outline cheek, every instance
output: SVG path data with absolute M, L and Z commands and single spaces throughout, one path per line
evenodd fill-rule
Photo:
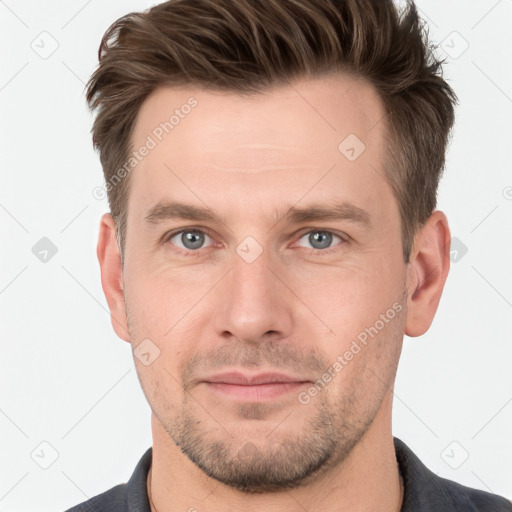
M 173 276 L 168 272 L 165 277 L 162 273 L 148 276 L 141 273 L 135 278 L 128 280 L 125 290 L 126 301 L 129 306 L 130 334 L 132 338 L 132 344 L 135 348 L 144 340 L 149 339 L 157 347 L 153 350 L 160 355 L 152 364 L 150 372 L 155 372 L 155 378 L 169 380 L 171 387 L 177 382 L 181 382 L 181 370 L 180 363 L 197 348 L 197 340 L 201 338 L 201 333 L 209 318 L 202 314 L 201 299 L 209 290 L 202 279 L 189 279 L 183 275 L 179 277 Z M 141 367 L 143 375 L 149 372 Z
M 147 401 L 150 405 L 153 411 L 161 418 L 165 417 L 169 411 L 176 412 L 179 407 L 179 400 L 181 387 L 178 383 L 178 375 L 174 368 L 171 367 L 164 351 L 151 365 L 147 366 L 140 364 L 136 360 L 136 366 L 138 378 Z
M 362 408 L 368 410 L 376 410 L 384 396 L 392 387 L 402 347 L 405 310 L 400 301 L 396 301 L 387 308 L 379 308 L 379 315 L 362 315 L 346 329 L 344 333 L 338 336 L 336 346 L 329 350 L 332 364 L 336 364 L 337 376 L 329 393 L 333 401 L 348 401 L 362 412 Z
M 188 312 L 192 312 L 196 303 L 209 289 L 207 280 L 199 278 L 197 274 L 193 277 L 190 272 L 182 271 L 174 272 L 147 273 L 140 271 L 132 276 L 125 286 L 125 296 L 130 308 L 130 312 L 138 325 L 143 331 L 138 335 L 155 336 L 161 338 L 167 335 L 182 319 L 190 317 Z
M 369 262 L 365 259 L 361 259 L 345 265 L 333 266 L 309 266 L 307 270 L 302 270 L 299 275 L 295 272 L 289 274 L 290 282 L 299 297 L 303 297 L 304 304 L 318 315 L 321 320 L 334 332 L 333 336 L 341 343 L 347 343 L 363 329 L 374 324 L 397 300 L 401 300 L 405 276 L 401 267 L 392 263 L 389 259 Z

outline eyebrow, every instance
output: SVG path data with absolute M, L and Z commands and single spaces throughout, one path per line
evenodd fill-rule
M 352 222 L 359 223 L 368 227 L 371 225 L 370 215 L 366 211 L 351 203 L 346 202 L 330 205 L 313 205 L 304 208 L 300 208 L 293 206 L 284 214 L 274 211 L 273 216 L 276 222 L 286 222 L 292 224 L 296 224 L 308 222 L 329 221 L 335 221 L 344 220 Z M 220 224 L 226 224 L 225 220 L 208 208 L 204 207 L 200 207 L 178 202 L 160 202 L 148 210 L 144 218 L 146 223 L 157 224 L 167 220 L 187 220 L 201 222 L 210 222 Z

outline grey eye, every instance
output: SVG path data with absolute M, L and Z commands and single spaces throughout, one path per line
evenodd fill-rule
M 309 243 L 313 249 L 320 250 L 325 249 L 330 247 L 334 239 L 339 239 L 337 240 L 342 241 L 341 237 L 327 231 L 312 231 L 307 233 L 300 238 L 301 242 L 307 236 L 307 243 Z M 299 245 L 304 246 L 303 244 L 299 243 Z
M 186 250 L 196 250 L 201 248 L 210 237 L 201 231 L 197 230 L 184 230 L 172 236 L 169 240 L 170 242 L 179 247 Z

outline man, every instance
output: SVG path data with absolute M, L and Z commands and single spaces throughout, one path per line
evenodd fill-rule
M 507 499 L 436 477 L 391 430 L 393 386 L 404 334 L 418 336 L 426 332 L 433 320 L 449 269 L 450 232 L 445 214 L 435 209 L 437 187 L 454 118 L 455 94 L 441 76 L 441 63 L 434 59 L 412 1 L 401 15 L 390 0 L 172 0 L 143 13 L 124 16 L 108 29 L 100 48 L 100 65 L 88 84 L 88 105 L 98 111 L 92 134 L 103 165 L 111 212 L 102 217 L 97 251 L 105 293 L 116 335 L 131 344 L 138 376 L 152 411 L 153 446 L 144 454 L 128 484 L 119 485 L 69 510 L 142 511 L 146 512 L 246 510 L 313 511 L 512 511 Z

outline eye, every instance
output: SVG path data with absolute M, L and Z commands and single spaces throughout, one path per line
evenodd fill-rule
M 340 236 L 328 231 L 318 230 L 313 230 L 303 235 L 299 240 L 298 245 L 304 247 L 308 247 L 302 242 L 304 239 L 306 244 L 309 243 L 315 251 L 321 251 L 328 254 L 332 250 L 336 250 L 336 246 L 347 241 Z M 333 242 L 337 240 L 336 239 L 340 242 L 333 247 L 332 246 Z
M 211 243 L 211 238 L 207 234 L 200 230 L 196 229 L 186 229 L 170 234 L 166 239 L 167 241 L 181 249 L 187 251 L 196 251 L 203 248 L 203 246 L 209 239 Z

